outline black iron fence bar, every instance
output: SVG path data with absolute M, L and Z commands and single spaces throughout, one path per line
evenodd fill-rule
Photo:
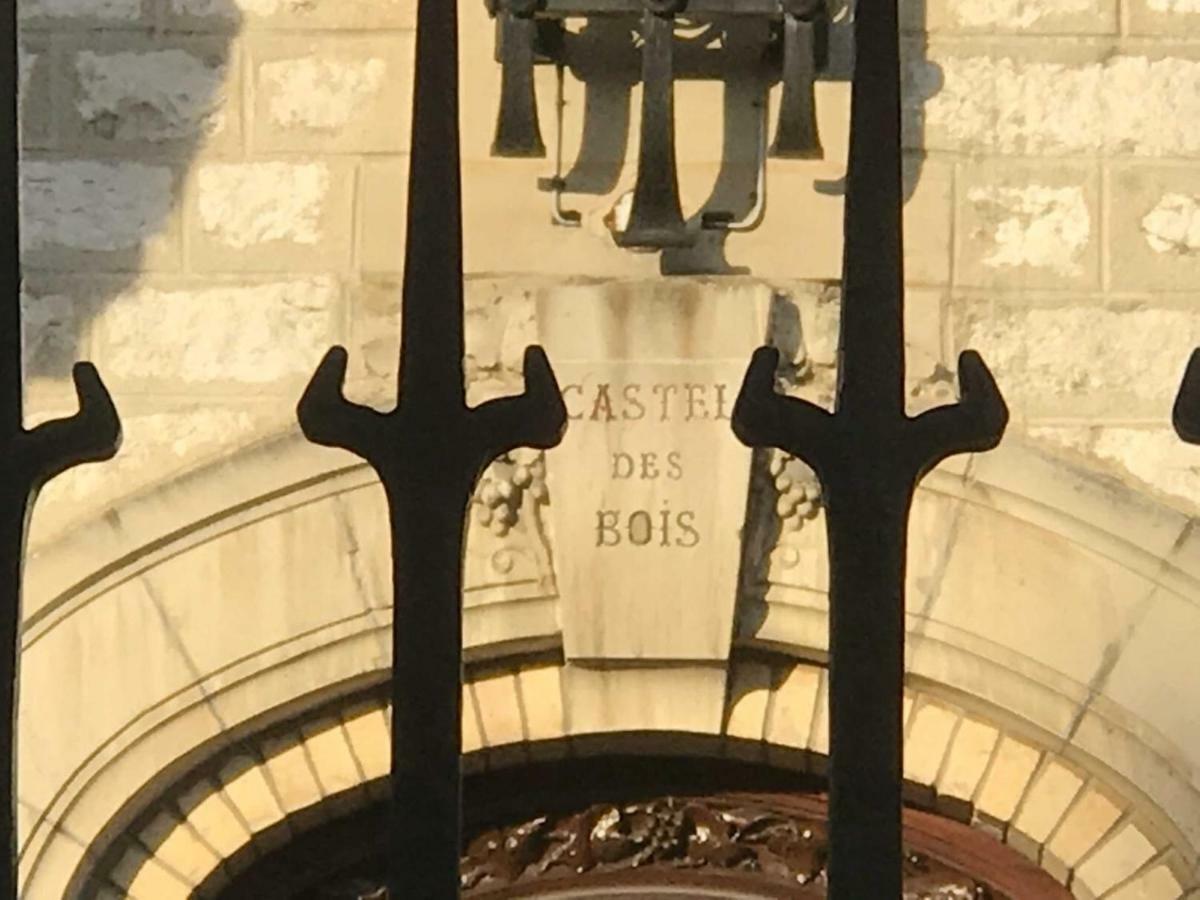
M 902 708 L 905 634 L 904 591 L 907 525 L 915 484 L 934 464 L 955 453 L 989 450 L 998 444 L 1008 420 L 1007 408 L 986 365 L 970 350 L 958 358 L 962 402 L 907 418 L 904 403 L 903 281 L 899 38 L 896 0 L 859 0 L 855 19 L 856 49 L 846 203 L 843 290 L 835 412 L 775 393 L 778 352 L 768 347 L 755 352 L 732 416 L 735 433 L 748 445 L 777 447 L 809 462 L 822 480 L 826 502 L 830 575 L 830 897 L 836 900 L 879 900 L 901 896 Z
M 325 356 L 300 402 L 297 413 L 305 435 L 315 443 L 347 449 L 368 461 L 379 475 L 388 498 L 392 543 L 394 602 L 392 695 L 392 817 L 388 846 L 390 896 L 424 900 L 444 900 L 458 896 L 461 835 L 461 574 L 467 506 L 477 478 L 492 459 L 519 446 L 548 449 L 562 440 L 567 414 L 549 363 L 540 347 L 527 348 L 524 362 L 525 394 L 466 407 L 463 370 L 463 286 L 456 4 L 442 0 L 419 0 L 398 403 L 387 415 L 347 401 L 342 392 L 347 363 L 347 350 L 336 346 Z
M 1200 350 L 1195 350 L 1190 358 L 1173 409 L 1173 424 L 1178 435 L 1187 443 L 1200 444 Z
M 120 441 L 120 423 L 111 397 L 91 363 L 76 363 L 73 373 L 80 411 L 71 417 L 46 422 L 33 429 L 24 428 L 19 197 L 19 144 L 17 3 L 8 3 L 3 26 L 6 32 L 0 45 L 0 193 L 0 318 L 0 503 L 0 789 L 0 837 L 4 856 L 0 871 L 0 900 L 14 900 L 18 897 L 16 842 L 16 789 L 17 749 L 15 744 L 22 606 L 22 576 L 27 522 L 39 488 L 56 475 L 81 463 L 110 459 L 116 452 Z

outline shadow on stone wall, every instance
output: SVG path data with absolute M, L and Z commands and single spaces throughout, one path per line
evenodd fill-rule
M 122 333 L 120 322 L 98 326 L 98 316 L 143 276 L 185 276 L 184 190 L 201 150 L 216 158 L 236 158 L 242 149 L 241 78 L 231 50 L 242 23 L 236 4 L 177 0 L 47 4 L 24 0 L 21 5 L 22 272 L 27 392 L 31 416 L 41 418 L 70 403 L 69 372 L 74 360 L 94 357 L 102 328 L 106 341 L 127 345 L 143 341 L 147 353 L 153 352 L 155 334 Z
M 766 23 L 732 17 L 677 33 L 675 68 L 678 81 L 706 80 L 722 82 L 721 120 L 722 146 L 720 166 L 714 185 L 687 225 L 700 236 L 692 247 L 664 250 L 659 268 L 666 275 L 753 274 L 748 267 L 732 264 L 725 254 L 728 231 L 701 229 L 702 214 L 720 211 L 754 229 L 766 211 L 760 206 L 757 157 L 772 139 L 776 123 L 765 113 L 772 87 L 778 83 L 778 47 L 770 47 Z M 579 154 L 564 178 L 567 193 L 601 196 L 617 191 L 627 163 L 626 148 L 638 126 L 630 96 L 640 81 L 641 56 L 627 21 L 595 16 L 578 32 L 568 36 L 564 51 L 569 72 L 584 85 L 583 129 Z M 908 0 L 903 4 L 905 92 L 904 122 L 906 149 L 904 172 L 906 202 L 912 195 L 921 176 L 923 156 L 923 105 L 941 84 L 937 68 L 926 56 L 926 41 L 919 30 L 925 21 L 925 0 Z M 818 80 L 825 82 L 850 82 L 853 71 L 853 2 L 834 0 L 827 63 Z M 841 196 L 845 179 L 817 180 L 813 184 L 814 193 Z M 763 204 L 789 202 L 789 196 L 772 195 L 769 180 Z M 677 143 L 688 140 L 677 124 Z

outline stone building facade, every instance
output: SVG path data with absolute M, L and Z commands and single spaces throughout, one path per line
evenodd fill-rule
M 295 400 L 329 344 L 350 348 L 352 398 L 385 407 L 394 399 L 415 0 L 22 0 L 23 232 L 29 417 L 72 410 L 70 362 L 92 358 L 114 391 L 127 436 L 116 461 L 71 472 L 45 490 L 32 521 L 21 695 L 20 846 L 26 898 L 216 896 L 281 847 L 376 802 L 387 766 L 388 560 L 382 492 L 358 460 L 304 443 L 294 423 Z M 1188 352 L 1200 343 L 1200 4 L 1192 0 L 910 0 L 905 4 L 907 371 L 912 412 L 954 399 L 957 351 L 974 346 L 992 366 L 1014 417 L 999 451 L 942 465 L 918 492 L 911 535 L 906 777 L 914 808 L 971 826 L 1082 898 L 1153 900 L 1200 896 L 1200 692 L 1193 652 L 1200 629 L 1200 452 L 1175 438 L 1168 416 Z M 551 223 L 550 160 L 494 159 L 490 152 L 499 88 L 493 29 L 482 2 L 460 2 L 468 382 L 474 400 L 518 391 L 523 346 L 544 342 L 560 376 L 573 420 L 564 447 L 543 456 L 519 453 L 489 469 L 472 509 L 466 572 L 465 740 L 470 771 L 506 773 L 561 761 L 674 755 L 821 775 L 827 746 L 825 560 L 819 485 L 797 461 L 745 451 L 724 422 L 751 349 L 767 339 L 784 350 L 790 391 L 829 404 L 834 386 L 848 95 L 848 9 L 836 9 L 829 71 L 816 90 L 824 160 L 771 160 L 758 192 L 766 90 L 754 76 L 755 35 L 725 34 L 715 45 L 725 69 L 678 85 L 679 169 L 686 214 L 729 209 L 745 229 L 705 232 L 689 250 L 633 254 L 612 240 L 635 170 L 639 93 L 616 35 L 588 26 L 560 86 L 554 66 L 537 69 L 546 143 L 562 135 L 567 205 L 582 212 L 580 228 Z

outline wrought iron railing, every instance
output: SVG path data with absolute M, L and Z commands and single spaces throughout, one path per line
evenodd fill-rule
M 752 359 L 734 414 L 734 432 L 752 447 L 776 446 L 809 462 L 823 481 L 829 527 L 831 686 L 830 896 L 843 900 L 898 897 L 901 891 L 901 708 L 904 650 L 904 576 L 907 521 L 914 488 L 923 474 L 950 454 L 984 451 L 997 445 L 1008 413 L 985 363 L 970 351 L 959 359 L 962 401 L 909 419 L 904 412 L 904 374 L 899 45 L 896 0 L 859 0 L 845 229 L 844 291 L 836 410 L 832 412 L 775 393 L 777 353 L 764 347 Z M 567 417 L 549 362 L 536 346 L 525 353 L 526 393 L 468 409 L 463 386 L 462 224 L 458 123 L 457 15 L 453 1 L 419 0 L 415 86 L 399 403 L 387 415 L 346 401 L 341 391 L 348 354 L 336 347 L 322 361 L 297 410 L 308 439 L 355 452 L 376 468 L 389 500 L 394 584 L 392 820 L 389 861 L 392 894 L 404 898 L 453 898 L 460 888 L 461 565 L 465 514 L 474 483 L 491 459 L 518 446 L 552 448 L 562 437 Z M 15 721 L 22 551 L 29 508 L 40 484 L 75 464 L 113 456 L 121 434 L 116 411 L 94 367 L 82 362 L 74 369 L 80 412 L 27 430 L 23 423 L 19 288 L 16 4 L 9 4 L 0 76 L 5 105 L 0 136 L 0 174 L 5 214 L 0 231 L 6 255 L 0 328 L 0 567 L 3 651 L 0 655 L 1 832 L 7 856 L 0 870 L 0 898 L 15 898 Z M 670 20 L 685 3 L 644 0 L 647 89 L 668 105 Z M 1200 360 L 1195 357 L 1176 406 L 1176 426 L 1183 439 L 1200 444 Z M 526 51 L 504 63 L 512 96 L 525 92 Z M 783 3 L 778 9 L 786 22 L 802 21 L 807 6 Z M 651 132 L 671 125 L 650 100 Z M 524 6 L 504 0 L 501 15 L 521 19 Z M 670 161 L 648 159 L 644 148 L 641 173 Z M 512 119 L 499 137 L 511 141 Z

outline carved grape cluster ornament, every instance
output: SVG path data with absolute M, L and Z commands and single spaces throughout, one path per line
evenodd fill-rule
M 490 530 L 497 537 L 505 537 L 516 523 L 527 496 L 535 503 L 544 504 L 549 498 L 544 457 L 541 453 L 514 451 L 496 460 L 485 472 L 472 499 L 472 518 L 475 523 Z
M 784 532 L 799 532 L 806 521 L 816 518 L 821 506 L 821 486 L 814 472 L 802 461 L 781 451 L 775 450 L 771 453 L 768 469 L 776 496 L 775 511 Z

